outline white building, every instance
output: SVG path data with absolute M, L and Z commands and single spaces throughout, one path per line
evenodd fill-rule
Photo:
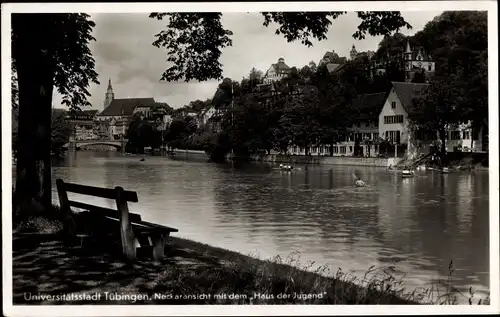
M 392 142 L 390 143 L 406 145 L 409 155 L 413 156 L 420 152 L 428 152 L 432 143 L 439 143 L 438 131 L 421 131 L 410 123 L 409 114 L 416 110 L 413 103 L 413 98 L 417 97 L 420 91 L 429 85 L 425 84 L 394 82 L 379 116 L 379 130 L 380 136 L 384 139 Z M 470 122 L 468 123 L 447 127 L 446 148 L 448 152 L 461 150 L 470 151 L 480 151 L 482 147 L 482 142 L 481 133 L 476 133 L 473 137 Z
M 263 79 L 263 83 L 265 84 L 269 84 L 273 82 L 278 81 L 284 78 L 290 74 L 291 72 L 291 68 L 285 63 L 285 59 L 281 57 L 282 58 L 279 58 L 277 63 L 271 65 L 269 69 L 267 71 Z
M 413 99 L 429 84 L 420 84 L 404 82 L 393 82 L 390 91 L 386 93 L 367 94 L 357 97 L 353 102 L 353 109 L 356 109 L 356 119 L 348 135 L 332 146 L 333 156 L 378 156 L 380 148 L 378 144 L 381 139 L 389 141 L 392 145 L 398 145 L 398 151 L 394 153 L 401 157 L 406 152 L 411 157 L 421 153 L 428 153 L 432 145 L 438 145 L 440 141 L 437 131 L 428 131 L 420 130 L 409 121 L 409 114 L 418 110 L 414 108 Z M 481 151 L 483 146 L 482 131 L 472 134 L 471 123 L 467 122 L 456 126 L 446 127 L 446 148 L 447 152 L 460 151 Z M 322 144 L 312 144 L 309 153 L 313 155 L 330 155 L 330 145 Z M 291 144 L 288 154 L 305 155 L 305 149 Z
M 333 145 L 332 149 L 332 156 L 352 156 L 357 153 L 360 156 L 368 156 L 373 157 L 378 155 L 378 146 L 376 142 L 379 138 L 379 115 L 384 105 L 387 93 L 381 93 L 369 94 L 361 95 L 354 99 L 352 105 L 356 112 L 356 119 L 353 125 L 350 129 L 350 133 L 344 137 L 340 136 L 340 141 Z M 318 156 L 330 155 L 330 149 L 331 145 L 323 144 L 311 145 L 310 151 L 311 155 L 320 155 Z M 297 146 L 291 146 L 289 149 L 290 154 L 301 155 L 305 155 L 305 149 Z M 356 144 L 360 145 L 356 150 Z
M 413 105 L 412 98 L 416 96 L 421 90 L 428 86 L 427 84 L 401 83 L 397 82 L 393 82 L 390 90 L 383 107 L 379 115 L 379 133 L 382 138 L 397 144 L 406 144 L 408 141 L 408 136 L 409 126 L 408 113 L 414 110 Z
M 216 112 L 215 106 L 211 105 L 203 111 L 201 115 L 201 124 L 205 125 L 207 124 L 209 119 L 213 117 Z

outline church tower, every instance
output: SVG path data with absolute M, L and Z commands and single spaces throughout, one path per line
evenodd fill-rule
M 412 51 L 410 46 L 409 39 L 406 44 L 406 48 L 404 54 L 404 66 L 405 78 L 405 82 L 410 82 L 412 78 L 411 79 L 412 63 Z
M 113 89 L 111 83 L 111 79 L 109 78 L 108 86 L 107 91 L 105 95 L 104 108 L 105 109 L 109 106 L 114 98 L 114 94 Z

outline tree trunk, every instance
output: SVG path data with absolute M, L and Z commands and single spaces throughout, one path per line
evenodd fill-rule
M 439 159 L 440 165 L 443 165 L 443 161 L 446 155 L 446 132 L 444 128 L 440 128 L 439 130 L 439 134 L 441 142 L 440 153 L 440 161 Z
M 476 130 L 473 125 L 471 128 L 471 145 L 470 143 L 471 152 L 473 152 L 474 138 L 474 131 Z
M 17 71 L 19 90 L 19 107 L 18 150 L 16 177 L 16 185 L 13 210 L 15 216 L 25 217 L 31 214 L 38 214 L 51 208 L 52 202 L 51 191 L 52 187 L 51 180 L 51 123 L 53 80 L 53 71 L 48 54 L 27 45 L 22 55 L 17 57 Z

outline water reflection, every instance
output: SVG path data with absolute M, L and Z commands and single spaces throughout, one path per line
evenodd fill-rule
M 449 260 L 453 260 L 457 269 L 454 280 L 464 288 L 472 286 L 479 291 L 488 289 L 489 282 L 488 173 L 452 173 L 445 175 L 434 172 L 422 172 L 409 179 L 402 179 L 398 173 L 379 168 L 336 166 L 299 166 L 292 172 L 283 172 L 277 166 L 238 164 L 233 166 L 210 164 L 200 161 L 187 161 L 173 160 L 163 157 L 148 157 L 145 162 L 140 162 L 138 157 L 109 153 L 79 152 L 69 156 L 54 169 L 53 179 L 62 178 L 68 181 L 108 187 L 120 186 L 139 192 L 139 203 L 130 205 L 131 211 L 141 213 L 145 219 L 180 228 L 179 235 L 245 253 L 253 252 L 263 257 L 279 255 L 286 256 L 295 251 L 301 252 L 302 261 L 312 260 L 320 265 L 327 264 L 334 270 L 338 267 L 363 274 L 369 266 L 398 261 L 398 269 L 408 274 L 407 283 L 411 287 L 427 283 L 432 279 L 447 276 Z M 353 173 L 369 184 L 366 188 L 353 187 Z M 114 202 L 108 201 L 101 203 L 112 207 Z

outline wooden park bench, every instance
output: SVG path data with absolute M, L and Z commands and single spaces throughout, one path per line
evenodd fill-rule
M 171 232 L 179 232 L 177 229 L 143 221 L 140 215 L 129 212 L 128 202 L 138 202 L 137 192 L 127 191 L 118 186 L 113 189 L 96 187 L 65 182 L 61 179 L 57 179 L 56 183 L 58 192 L 61 210 L 63 214 L 65 232 L 72 238 L 100 235 L 103 240 L 105 235 L 117 236 L 119 233 L 123 255 L 132 260 L 137 259 L 137 251 L 152 252 L 152 257 L 156 260 L 164 259 L 164 251 L 167 239 Z M 106 208 L 68 199 L 68 193 L 72 193 L 115 200 L 117 209 Z M 82 216 L 88 226 L 82 230 L 82 224 L 78 222 L 76 215 Z M 75 214 L 70 207 L 86 210 Z

